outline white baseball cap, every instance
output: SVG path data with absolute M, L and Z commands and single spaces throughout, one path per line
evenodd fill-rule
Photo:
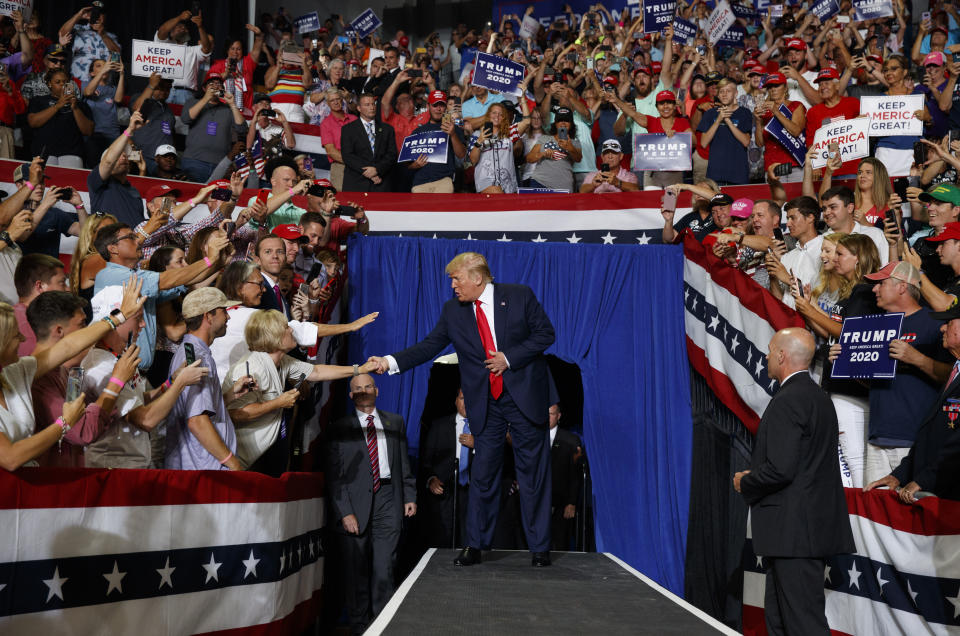
M 168 144 L 164 144 L 157 147 L 155 152 L 155 156 L 163 156 L 171 154 L 176 155 L 178 154 L 174 146 Z

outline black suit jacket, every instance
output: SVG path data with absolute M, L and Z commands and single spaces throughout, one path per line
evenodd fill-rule
M 549 373 L 543 352 L 555 341 L 553 326 L 531 289 L 525 285 L 495 284 L 494 289 L 494 328 L 498 348 L 506 357 L 511 366 L 502 374 L 504 385 L 523 414 L 535 424 L 546 426 L 549 406 Z M 457 352 L 467 415 L 473 434 L 480 434 L 485 426 L 489 388 L 489 373 L 484 365 L 487 356 L 483 348 L 472 303 L 462 303 L 454 298 L 444 303 L 439 321 L 430 334 L 421 342 L 393 355 L 401 372 L 433 359 L 451 342 Z
M 432 422 L 422 445 L 420 457 L 423 474 L 426 480 L 436 475 L 443 483 L 444 487 L 447 492 L 453 484 L 454 472 L 457 464 L 456 447 L 456 414 L 436 419 Z
M 359 530 L 362 534 L 370 521 L 373 504 L 373 481 L 364 431 L 356 414 L 354 410 L 348 415 L 330 424 L 327 430 L 326 457 L 326 485 L 329 491 L 332 510 L 337 530 L 343 533 L 342 518 L 350 514 L 357 516 Z M 394 489 L 394 520 L 399 527 L 403 515 L 404 503 L 416 502 L 416 482 L 409 465 L 405 427 L 402 416 L 378 409 L 377 413 L 382 421 L 386 437 L 391 475 L 391 483 L 380 487 Z
M 577 505 L 580 478 L 575 459 L 580 442 L 579 438 L 571 432 L 557 427 L 556 437 L 551 447 L 552 477 L 552 507 L 557 510 L 569 505 Z
M 390 178 L 397 159 L 397 150 L 394 129 L 388 124 L 375 120 L 375 150 L 371 151 L 368 136 L 362 119 L 358 119 L 344 126 L 341 131 L 341 153 L 345 167 L 343 190 L 351 192 L 390 192 Z M 374 166 L 382 181 L 378 186 L 362 175 L 365 166 Z
M 288 321 L 292 318 L 289 306 L 285 303 L 281 306 L 278 302 L 272 286 L 268 285 L 267 281 L 261 273 L 261 286 L 263 291 L 258 309 L 263 309 L 267 310 L 274 309 L 279 311 L 285 315 Z
M 760 422 L 752 457 L 750 472 L 741 479 L 741 492 L 751 508 L 754 552 L 760 556 L 814 558 L 855 551 L 838 463 L 838 428 L 836 411 L 828 395 L 805 372 L 789 377 L 768 405 Z
M 903 486 L 914 480 L 925 491 L 932 492 L 942 498 L 960 500 L 960 416 L 950 420 L 951 408 L 960 410 L 960 376 L 944 390 L 939 399 L 935 401 L 918 430 L 916 439 L 909 453 L 892 473 Z M 959 414 L 954 410 L 953 415 Z

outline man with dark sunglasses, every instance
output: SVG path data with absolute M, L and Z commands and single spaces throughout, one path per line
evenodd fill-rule
M 28 102 L 33 98 L 50 94 L 50 89 L 44 79 L 47 72 L 66 68 L 67 55 L 66 51 L 61 45 L 57 44 L 50 47 L 47 51 L 43 59 L 44 63 L 44 70 L 29 73 L 26 77 L 20 89 L 20 91 L 25 101 Z

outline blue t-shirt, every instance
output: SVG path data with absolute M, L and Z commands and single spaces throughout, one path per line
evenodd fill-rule
M 948 112 L 945 112 L 940 109 L 937 99 L 933 97 L 930 88 L 922 84 L 917 84 L 914 89 L 914 93 L 919 93 L 925 95 L 925 105 L 931 116 L 933 121 L 929 124 L 924 123 L 923 132 L 925 136 L 941 138 L 948 133 Z M 936 87 L 938 91 L 942 92 L 946 85 L 946 80 Z
M 897 364 L 896 377 L 890 380 L 871 380 L 869 393 L 870 415 L 868 430 L 870 443 L 880 446 L 895 447 L 910 447 L 915 439 L 917 431 L 925 415 L 938 397 L 941 386 L 917 368 L 901 361 Z M 953 358 L 943 349 L 940 328 L 943 323 L 930 317 L 930 308 L 923 308 L 903 318 L 900 339 L 905 340 L 921 353 L 938 361 L 949 362 Z
M 123 132 L 117 117 L 117 106 L 114 100 L 116 88 L 101 81 L 93 95 L 84 97 L 84 101 L 89 107 L 93 115 L 94 127 L 94 133 L 108 137 L 113 140 Z M 85 89 L 88 84 L 83 84 Z
M 706 176 L 716 181 L 738 184 L 749 183 L 749 165 L 746 147 L 736 139 L 726 123 L 720 123 L 709 146 L 710 152 Z M 750 135 L 753 129 L 753 116 L 749 110 L 741 106 L 732 113 L 730 120 L 740 131 Z M 717 119 L 717 108 L 712 108 L 703 114 L 697 130 L 702 133 L 707 131 Z
M 186 293 L 186 287 L 180 286 L 165 290 L 159 290 L 159 281 L 160 273 L 147 270 L 134 270 L 115 263 L 107 263 L 106 267 L 95 276 L 94 295 L 106 287 L 113 285 L 123 286 L 129 279 L 131 274 L 135 274 L 143 282 L 141 292 L 147 299 L 143 306 L 143 318 L 146 325 L 140 331 L 137 341 L 140 351 L 141 363 L 138 367 L 143 370 L 149 369 L 152 363 L 156 342 L 157 329 L 156 312 L 157 304 L 173 300 Z
M 117 220 L 134 228 L 146 218 L 144 213 L 145 205 L 141 194 L 129 181 L 122 183 L 115 178 L 109 177 L 105 180 L 101 178 L 99 169 L 95 166 L 87 175 L 87 182 L 90 199 L 90 213 L 95 214 L 100 212 L 114 215 Z
M 439 180 L 445 177 L 453 178 L 456 172 L 457 160 L 452 144 L 448 143 L 447 163 L 428 163 L 420 169 L 416 170 L 413 179 L 413 185 L 415 186 Z M 441 125 L 436 123 L 428 122 L 417 127 L 413 133 L 436 131 L 441 131 Z M 454 126 L 454 133 L 458 138 L 462 144 L 465 144 L 463 129 L 460 127 Z
M 46 212 L 26 241 L 19 244 L 24 254 L 41 253 L 57 258 L 60 252 L 60 237 L 69 235 L 69 230 L 72 224 L 79 221 L 78 215 L 58 208 L 54 206 Z

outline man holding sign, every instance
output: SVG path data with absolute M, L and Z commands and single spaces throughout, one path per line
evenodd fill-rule
M 860 115 L 860 103 L 856 98 L 840 96 L 840 76 L 836 69 L 827 67 L 820 71 L 815 81 L 822 102 L 815 105 L 808 110 L 806 125 L 806 140 L 813 140 L 818 129 L 826 122 L 854 119 Z M 843 178 L 847 175 L 855 175 L 857 171 L 857 160 L 851 160 L 843 163 L 834 178 Z
M 445 163 L 427 163 L 427 154 L 422 154 L 417 160 L 410 163 L 409 168 L 415 171 L 411 193 L 454 193 L 453 179 L 456 172 L 457 159 L 462 160 L 466 154 L 465 140 L 462 128 L 454 124 L 452 116 L 447 113 L 447 96 L 443 91 L 433 90 L 428 97 L 429 121 L 416 128 L 414 134 L 426 132 L 440 132 L 448 136 L 448 150 Z

